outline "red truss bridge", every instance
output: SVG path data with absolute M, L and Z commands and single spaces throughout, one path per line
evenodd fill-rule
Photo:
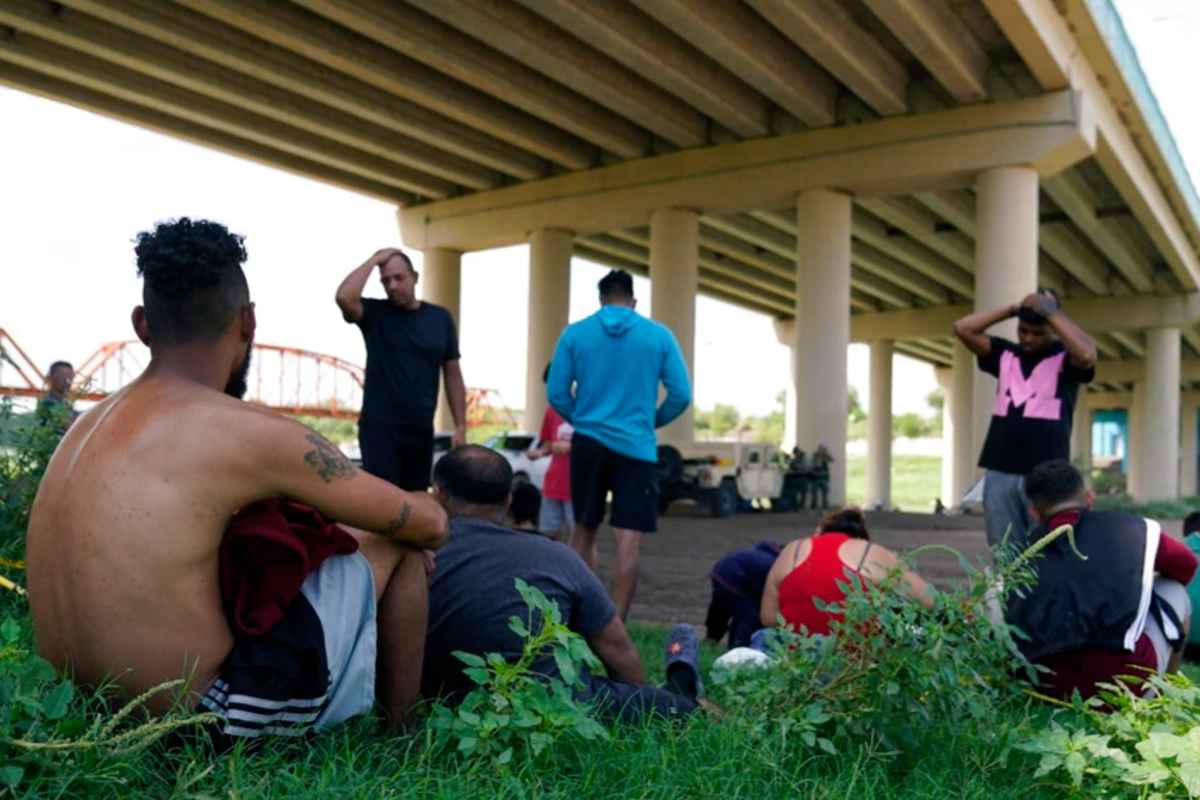
M 361 407 L 364 376 L 363 367 L 330 355 L 292 347 L 268 344 L 254 344 L 246 400 L 286 414 L 356 420 Z M 149 361 L 149 350 L 139 342 L 130 340 L 104 344 L 77 366 L 73 392 L 76 400 L 97 402 L 131 382 L 144 370 Z M 20 346 L 4 329 L 0 328 L 0 396 L 39 397 L 46 391 L 47 378 Z M 493 390 L 468 388 L 468 425 L 475 426 L 495 419 L 499 394 Z

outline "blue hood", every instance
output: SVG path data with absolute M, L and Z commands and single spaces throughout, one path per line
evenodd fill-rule
M 548 401 L 575 429 L 576 434 L 595 439 L 609 449 L 632 458 L 647 461 L 657 461 L 655 429 L 667 424 L 684 412 L 691 400 L 690 382 L 680 349 L 672 333 L 664 326 L 639 315 L 630 307 L 607 305 L 589 317 L 568 327 L 561 336 L 552 360 L 547 386 Z M 659 382 L 668 390 L 662 405 L 658 406 Z

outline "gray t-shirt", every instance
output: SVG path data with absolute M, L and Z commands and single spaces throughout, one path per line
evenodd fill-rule
M 426 697 L 468 691 L 475 685 L 461 673 L 464 665 L 451 654 L 459 650 L 481 655 L 497 651 L 512 660 L 519 656 L 523 642 L 507 626 L 512 615 L 526 620 L 529 613 L 513 582 L 519 577 L 557 603 L 567 626 L 587 639 L 609 624 L 617 612 L 601 582 L 572 549 L 537 534 L 516 531 L 477 519 L 456 519 L 451 522 L 449 543 L 437 553 L 437 564 L 430 590 L 429 619 L 421 690 Z M 546 657 L 533 664 L 535 671 L 548 676 L 558 675 L 553 658 Z

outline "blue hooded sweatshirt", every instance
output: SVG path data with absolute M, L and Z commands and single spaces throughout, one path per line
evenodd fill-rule
M 631 307 L 605 304 L 597 313 L 568 327 L 561 336 L 552 361 L 547 385 L 548 401 L 575 429 L 576 433 L 595 439 L 611 450 L 634 459 L 653 462 L 657 460 L 655 429 L 666 425 L 683 413 L 691 401 L 690 380 L 676 339 L 666 326 L 638 315 Z M 668 391 L 662 405 L 657 407 L 659 381 Z

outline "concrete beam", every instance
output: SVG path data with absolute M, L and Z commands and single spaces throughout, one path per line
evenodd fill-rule
M 931 304 L 940 305 L 950 302 L 954 297 L 953 293 L 941 284 L 913 270 L 906 265 L 883 252 L 860 240 L 852 244 L 852 263 L 858 269 L 886 279 Z
M 1112 384 L 1127 384 L 1144 380 L 1146 375 L 1146 360 L 1140 359 L 1125 359 L 1113 361 L 1098 361 L 1096 367 L 1096 382 Z M 1184 384 L 1200 381 L 1200 360 L 1189 360 L 1180 361 L 1180 381 Z
M 1136 331 L 1112 331 L 1109 335 L 1122 347 L 1137 357 L 1142 357 L 1145 353 L 1145 349 Z
M 795 226 L 786 232 L 778 227 L 762 221 L 761 214 L 754 212 L 746 214 L 702 217 L 701 222 L 702 226 L 739 238 L 780 258 L 793 260 L 796 249 Z
M 832 185 L 863 196 L 968 184 L 981 171 L 1001 164 L 1028 164 L 1050 175 L 1091 152 L 1092 130 L 1086 103 L 1067 93 L 1017 101 L 964 108 L 918 116 L 890 118 L 846 128 L 813 131 L 667 154 L 405 209 L 404 237 L 409 246 L 449 246 L 473 250 L 518 243 L 536 226 L 569 227 L 588 233 L 644 225 L 653 209 L 701 204 L 702 214 L 721 214 L 751 208 L 779 208 L 803 190 Z
M 628 120 L 633 120 L 665 140 L 681 147 L 695 147 L 707 143 L 707 123 L 703 116 L 689 105 L 594 47 L 586 40 L 564 35 L 564 31 L 578 34 L 571 26 L 558 27 L 533 11 L 515 3 L 497 3 L 490 0 L 407 0 L 410 4 L 483 44 L 475 44 L 472 53 L 472 60 L 481 65 L 493 49 L 513 60 L 506 68 L 516 73 L 513 64 L 524 65 L 579 94 L 571 106 L 579 106 L 584 99 L 594 102 Z M 526 109 L 543 117 L 542 112 L 530 104 Z M 320 2 L 309 7 L 327 8 L 329 4 Z M 526 76 L 520 83 L 533 85 Z M 509 101 L 522 106 L 518 98 Z M 588 139 L 582 130 L 575 130 Z
M 1067 270 L 1067 272 L 1089 290 L 1098 294 L 1109 294 L 1111 290 L 1111 279 L 1110 268 L 1103 258 L 1069 225 L 1064 223 L 1051 223 L 1040 226 L 1039 245 Z
M 943 0 L 865 0 L 870 9 L 955 99 L 960 105 L 983 101 L 988 96 L 987 77 L 990 60 L 972 33 Z
M 673 31 L 631 5 L 589 0 L 516 0 L 525 6 L 606 53 L 632 70 L 663 87 L 743 138 L 756 138 L 770 133 L 771 115 L 768 103 L 715 61 L 701 53 Z
M 1043 181 L 1042 188 L 1117 269 L 1129 284 L 1138 292 L 1151 292 L 1154 288 L 1153 281 L 1154 265 L 1138 245 L 1108 221 L 1100 218 L 1091 197 L 1092 193 L 1082 176 L 1077 172 L 1069 170 Z
M 547 173 L 546 161 L 526 151 L 460 123 L 434 111 L 271 44 L 215 20 L 176 5 L 150 0 L 66 0 L 65 5 L 153 39 L 176 50 L 218 63 L 249 77 L 335 108 L 344 113 L 390 129 L 479 164 L 525 180 L 541 177 Z M 55 16 L 69 18 L 61 9 Z
M 556 128 L 483 92 L 451 79 L 439 71 L 358 34 L 347 31 L 290 4 L 235 0 L 176 0 L 179 4 L 309 59 L 407 99 L 571 169 L 584 169 L 597 163 L 597 148 L 578 137 Z
M 55 12 L 36 0 L 13 0 L 0 8 L 0 22 L 59 45 L 248 111 L 278 121 L 472 189 L 494 188 L 502 183 L 501 173 L 372 122 L 348 120 L 333 108 L 281 90 L 144 36 L 65 8 Z
M 868 243 L 903 263 L 915 271 L 935 281 L 965 298 L 974 297 L 974 281 L 971 275 L 917 242 L 907 238 L 893 236 L 884 222 L 859 208 L 855 210 L 853 216 L 853 231 L 855 238 Z
M 1065 309 L 1074 321 L 1089 333 L 1138 330 L 1154 327 L 1190 327 L 1200 322 L 1200 291 L 1165 297 L 1154 295 L 1129 295 L 1118 297 L 1092 297 L 1070 298 L 1065 303 Z M 852 318 L 851 335 L 853 341 L 867 341 L 875 339 L 907 340 L 949 336 L 955 320 L 972 312 L 974 306 L 959 304 L 919 309 L 856 315 Z
M 965 272 L 974 272 L 974 248 L 970 237 L 959 232 L 941 230 L 939 217 L 912 199 L 903 197 L 887 198 L 862 198 L 857 201 L 860 206 L 889 224 L 903 231 L 909 236 L 953 263 Z
M 649 136 L 637 126 L 584 96 L 537 72 L 519 61 L 490 48 L 478 40 L 409 5 L 385 0 L 295 0 L 296 4 L 397 52 L 401 52 L 463 83 L 491 96 L 504 98 L 505 102 L 590 142 L 627 158 L 639 157 L 649 151 Z M 443 4 L 446 9 L 459 8 L 459 3 Z
M 192 123 L 210 128 L 383 184 L 426 197 L 443 197 L 454 193 L 455 185 L 450 182 L 291 126 L 279 123 L 269 116 L 254 114 L 190 91 L 157 81 L 130 70 L 27 35 L 20 34 L 0 40 L 0 59 L 129 102 L 163 112 Z
M 858 25 L 841 2 L 833 0 L 810 0 L 794 3 L 781 3 L 776 0 L 747 0 L 748 4 L 878 113 L 885 116 L 906 113 L 908 109 L 907 94 L 908 72 L 874 36 Z
M 790 309 L 784 313 L 781 306 L 774 301 L 764 301 L 761 292 L 743 290 L 739 288 L 722 284 L 715 284 L 702 273 L 699 279 L 700 293 L 748 310 L 775 318 L 794 313 Z M 624 269 L 634 274 L 645 276 L 649 274 L 648 264 L 599 250 L 577 240 L 574 247 L 574 255 L 600 265 L 618 269 Z
M 808 126 L 821 127 L 835 124 L 837 87 L 833 80 L 799 51 L 776 29 L 747 7 L 724 0 L 631 0 L 642 10 L 670 29 Z
M 1081 35 L 1077 38 L 1051 0 L 982 0 L 989 12 L 1045 91 L 1057 91 L 1070 88 L 1080 91 L 1095 107 L 1097 128 L 1096 157 L 1101 167 L 1152 239 L 1184 287 L 1190 290 L 1200 285 L 1200 259 L 1188 236 L 1187 227 L 1196 228 L 1195 223 L 1176 213 L 1127 126 L 1127 115 L 1115 105 L 1092 65 L 1111 57 L 1101 37 L 1095 36 L 1091 13 L 1067 2 L 1074 27 Z M 1119 71 L 1108 80 L 1121 80 Z
M 415 198 L 411 193 L 375 180 L 365 178 L 204 126 L 185 121 L 171 115 L 129 102 L 30 70 L 0 61 L 0 84 L 48 99 L 239 157 L 267 166 L 389 202 L 404 204 Z

